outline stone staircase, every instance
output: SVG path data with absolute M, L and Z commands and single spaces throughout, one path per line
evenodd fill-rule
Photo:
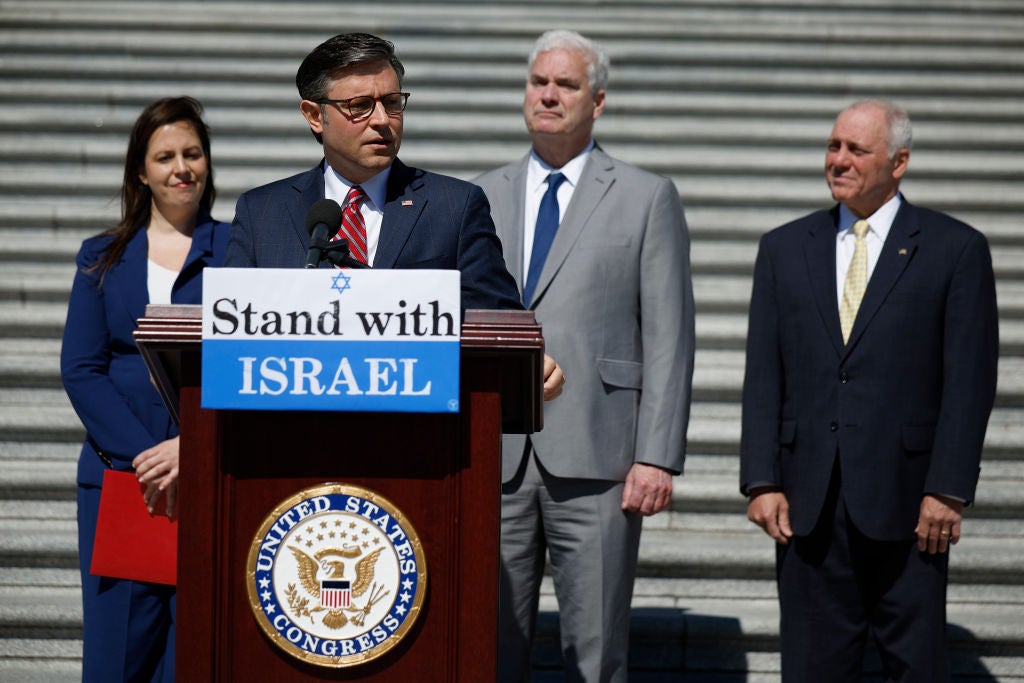
M 978 497 L 953 556 L 949 595 L 950 645 L 957 681 L 1024 681 L 1024 447 L 1024 235 L 1018 226 L 1024 205 L 1024 9 L 1017 0 L 800 0 L 729 0 L 551 1 L 345 3 L 217 0 L 207 2 L 0 0 L 0 345 L 0 681 L 72 681 L 79 677 L 81 607 L 77 576 L 74 471 L 82 429 L 60 386 L 57 357 L 76 250 L 82 239 L 116 222 L 121 167 L 128 128 L 143 105 L 161 95 L 192 94 L 204 102 L 212 132 L 220 218 L 230 220 L 240 191 L 309 167 L 320 154 L 298 115 L 292 77 L 301 57 L 317 42 L 342 30 L 367 30 L 394 39 L 406 65 L 409 100 L 403 160 L 466 178 L 522 155 L 529 144 L 519 112 L 527 52 L 544 28 L 573 27 L 607 44 L 614 61 L 608 107 L 596 130 L 609 153 L 673 177 L 683 197 L 693 238 L 698 345 L 687 473 L 678 483 L 671 511 L 647 520 L 634 599 L 631 681 L 765 682 L 778 680 L 778 631 L 771 541 L 746 521 L 737 487 L 740 392 L 750 275 L 759 234 L 830 201 L 822 176 L 823 142 L 839 109 L 860 96 L 889 96 L 911 111 L 916 145 L 904 190 L 913 202 L 951 212 L 989 235 L 997 274 L 1002 344 L 997 405 L 990 423 Z M 555 600 L 546 586 L 535 658 L 537 681 L 560 681 Z

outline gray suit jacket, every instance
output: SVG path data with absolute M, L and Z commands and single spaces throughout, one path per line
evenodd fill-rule
M 592 152 L 551 246 L 531 306 L 543 328 L 547 351 L 563 367 L 567 380 L 564 396 L 545 405 L 545 428 L 529 437 L 543 466 L 554 476 L 622 481 L 635 460 L 682 472 L 694 355 L 694 307 L 689 261 L 689 238 L 679 194 L 670 180 L 615 160 L 596 147 Z M 522 267 L 526 158 L 478 177 L 476 181 L 487 195 L 508 268 L 522 289 L 524 275 Z M 525 435 L 505 436 L 502 481 L 511 480 L 528 449 Z

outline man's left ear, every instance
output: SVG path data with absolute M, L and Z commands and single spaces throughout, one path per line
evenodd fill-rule
M 904 148 L 899 150 L 893 159 L 893 177 L 898 180 L 901 179 L 907 170 L 909 162 L 910 151 Z
M 323 110 L 320 104 L 309 100 L 302 100 L 300 104 L 300 110 L 313 132 L 319 134 L 323 132 Z
M 595 94 L 594 99 L 595 107 L 593 115 L 593 119 L 596 120 L 602 114 L 606 101 L 606 90 L 600 90 Z

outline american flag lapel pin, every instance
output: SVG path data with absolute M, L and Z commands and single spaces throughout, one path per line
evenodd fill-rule
M 401 203 L 402 206 L 412 206 L 414 201 L 406 199 L 408 200 L 403 200 Z
M 900 256 L 904 256 L 908 253 L 906 248 L 901 248 L 897 251 Z

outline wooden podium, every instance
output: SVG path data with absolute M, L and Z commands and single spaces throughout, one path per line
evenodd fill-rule
M 462 329 L 460 414 L 431 414 L 258 411 L 219 411 L 200 408 L 201 328 L 200 306 L 149 306 L 134 335 L 160 391 L 181 428 L 179 549 L 177 591 L 177 679 L 181 681 L 494 681 L 497 669 L 497 608 L 500 502 L 500 438 L 503 431 L 532 433 L 542 427 L 543 338 L 531 311 L 467 311 Z M 261 631 L 251 608 L 245 584 L 247 558 L 256 533 L 269 511 L 297 491 L 332 481 L 373 490 L 398 506 L 420 535 L 430 580 L 418 620 L 397 646 L 372 661 L 339 669 L 307 663 L 280 649 Z

